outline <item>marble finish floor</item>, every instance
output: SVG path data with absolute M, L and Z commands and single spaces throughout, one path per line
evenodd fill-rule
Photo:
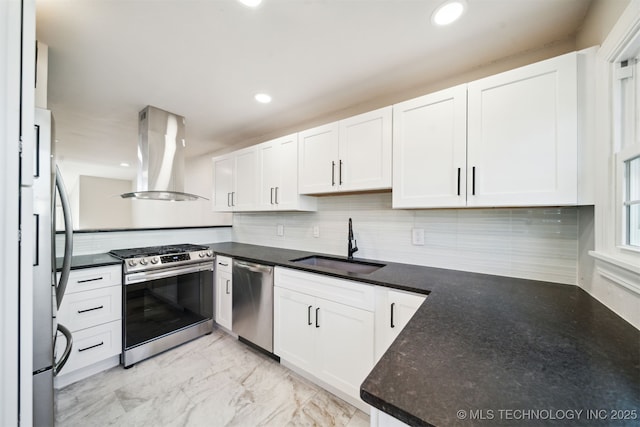
M 331 426 L 364 427 L 369 426 L 369 418 L 366 414 L 221 331 L 215 330 L 211 335 L 205 336 L 135 365 L 126 370 L 119 366 L 56 391 L 56 426 L 63 426 L 222 426 Z

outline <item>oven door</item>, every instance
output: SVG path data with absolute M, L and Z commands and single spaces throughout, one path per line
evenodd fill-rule
M 124 350 L 128 349 L 209 320 L 213 319 L 213 262 L 129 274 L 125 275 L 124 298 Z

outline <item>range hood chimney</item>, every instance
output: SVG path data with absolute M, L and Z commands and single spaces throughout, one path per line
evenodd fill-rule
M 184 117 L 148 105 L 139 114 L 138 169 L 136 192 L 121 194 L 121 198 L 131 198 L 153 200 L 178 201 L 197 200 L 206 198 L 184 192 L 184 169 L 185 121 Z

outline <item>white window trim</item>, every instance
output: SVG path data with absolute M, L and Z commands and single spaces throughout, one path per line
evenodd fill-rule
M 616 247 L 622 252 L 640 256 L 640 247 L 628 245 L 626 241 L 626 217 L 624 203 L 626 189 L 623 184 L 626 180 L 625 178 L 626 172 L 626 162 L 636 157 L 640 156 L 640 143 L 636 143 L 621 150 L 615 155 L 616 161 L 615 168 L 616 166 L 616 217 L 617 221 L 616 228 L 618 230 L 616 242 Z M 640 263 L 640 258 L 638 262 Z
M 640 0 L 631 1 L 603 43 L 597 54 L 596 105 L 596 115 L 599 119 L 596 131 L 597 145 L 596 159 L 600 159 L 596 169 L 595 250 L 588 253 L 602 264 L 608 264 L 625 270 L 634 275 L 640 275 L 640 252 L 623 244 L 622 199 L 619 161 L 624 157 L 616 154 L 620 147 L 618 141 L 621 130 L 611 115 L 619 109 L 613 100 L 620 96 L 617 84 L 615 69 L 617 63 L 629 56 L 632 45 L 640 52 Z

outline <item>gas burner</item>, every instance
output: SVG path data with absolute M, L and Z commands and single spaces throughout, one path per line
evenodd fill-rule
M 188 244 L 178 244 L 173 245 L 120 249 L 110 251 L 109 254 L 124 261 L 124 267 L 125 273 L 137 272 L 167 267 L 206 261 L 213 257 L 213 253 L 207 246 Z

